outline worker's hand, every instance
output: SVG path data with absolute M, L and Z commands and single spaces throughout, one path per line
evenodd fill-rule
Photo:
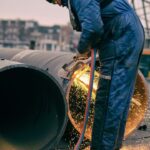
M 79 53 L 75 56 L 73 57 L 74 61 L 80 60 L 84 60 L 88 59 L 91 55 L 91 52 L 87 52 L 82 54 Z

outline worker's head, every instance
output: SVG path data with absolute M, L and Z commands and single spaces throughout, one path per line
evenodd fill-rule
M 61 6 L 62 4 L 62 0 L 47 0 L 48 2 L 53 4 L 57 4 Z

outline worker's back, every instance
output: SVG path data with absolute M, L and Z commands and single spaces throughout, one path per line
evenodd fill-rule
M 132 10 L 132 8 L 128 2 L 127 0 L 111 0 L 113 1 L 103 8 L 102 6 L 101 9 L 101 13 L 102 17 L 106 19 L 107 18 L 111 18 L 115 16 L 126 12 Z

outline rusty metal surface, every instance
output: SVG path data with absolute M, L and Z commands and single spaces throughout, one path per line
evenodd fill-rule
M 120 150 L 150 150 L 150 94 L 149 96 L 149 100 L 148 109 L 146 113 L 145 117 L 142 123 L 140 124 L 142 125 L 146 125 L 147 127 L 148 128 L 144 131 L 142 130 L 138 130 L 138 128 L 125 142 L 124 140 L 123 148 Z M 149 91 L 150 93 L 150 82 L 146 82 L 148 83 Z
M 68 63 L 68 62 L 72 61 L 74 54 L 70 53 L 60 52 L 51 52 L 35 50 L 17 50 L 11 49 L 13 50 L 7 49 L 0 49 L 0 58 L 2 58 L 6 59 L 20 62 L 40 68 L 47 71 L 50 74 L 58 81 L 61 86 L 65 86 L 63 84 L 63 79 L 58 76 L 58 72 L 62 67 L 63 65 Z
M 30 150 L 42 148 L 47 149 L 54 146 L 57 142 L 59 142 L 63 134 L 66 127 L 67 119 L 67 106 L 64 93 L 62 89 L 54 77 L 49 74 L 41 69 L 37 67 L 22 63 L 18 62 L 14 62 L 10 60 L 0 59 L 0 93 L 1 91 L 0 100 L 0 121 L 0 150 L 20 150 L 26 149 Z

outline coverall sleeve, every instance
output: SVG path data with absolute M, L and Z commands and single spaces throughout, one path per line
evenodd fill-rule
M 82 54 L 89 51 L 90 47 L 93 47 L 94 49 L 94 45 L 101 39 L 101 35 L 103 34 L 103 23 L 101 18 L 100 5 L 100 0 L 72 0 L 73 2 L 73 7 L 76 12 L 77 15 L 81 25 L 82 31 L 79 42 L 78 47 L 78 52 Z

